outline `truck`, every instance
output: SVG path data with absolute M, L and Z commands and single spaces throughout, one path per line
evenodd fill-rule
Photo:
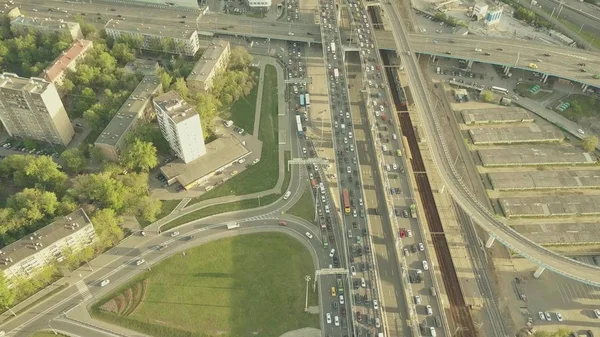
M 228 230 L 230 230 L 235 229 L 240 227 L 240 224 L 239 223 L 231 222 L 233 223 L 229 223 L 226 225 Z
M 306 107 L 310 107 L 310 96 L 307 92 L 305 95 L 305 105 Z
M 336 51 L 335 43 L 333 42 L 331 42 L 330 46 L 332 54 L 333 53 L 337 52 Z
M 440 74 L 441 70 L 440 67 L 437 67 L 436 72 L 438 74 Z
M 335 68 L 334 71 L 334 78 L 337 80 L 339 77 L 339 72 L 338 68 Z
M 411 218 L 417 218 L 416 207 L 416 205 L 415 204 L 411 204 L 410 207 L 410 212 Z

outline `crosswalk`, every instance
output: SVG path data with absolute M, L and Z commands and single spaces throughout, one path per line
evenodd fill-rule
M 93 297 L 89 289 L 85 283 L 81 280 L 75 284 L 78 289 L 79 293 L 81 294 L 84 299 L 84 301 L 89 299 Z
M 251 217 L 245 219 L 245 221 L 249 221 L 264 220 L 278 220 L 278 219 L 277 215 L 273 213 L 268 213 L 270 214 L 267 214 Z

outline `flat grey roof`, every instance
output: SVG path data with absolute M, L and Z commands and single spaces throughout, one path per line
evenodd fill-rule
M 533 123 L 531 123 L 526 126 L 499 127 L 481 128 L 474 128 L 467 130 L 474 144 L 500 144 L 523 143 L 550 142 L 556 142 L 561 141 L 564 137 L 562 133 L 552 126 L 544 126 Z
M 16 74 L 6 72 L 0 75 L 0 87 L 5 89 L 9 89 L 18 91 L 22 91 L 22 90 L 33 93 L 43 93 L 52 83 L 42 78 L 33 77 L 27 78 L 20 77 Z
M 202 55 L 202 56 L 196 63 L 192 71 L 186 80 L 190 81 L 205 81 L 207 77 L 215 66 L 217 62 L 229 44 L 229 42 L 224 40 L 213 40 L 208 46 Z
M 498 200 L 504 213 L 507 218 L 518 217 L 540 217 L 561 216 L 600 215 L 600 198 L 592 195 L 561 195 L 559 196 L 516 197 L 499 198 Z
M 105 24 L 105 29 L 111 29 L 123 32 L 164 37 L 170 37 L 176 39 L 190 40 L 196 31 L 193 29 L 185 29 L 182 24 L 160 25 L 136 22 L 124 20 L 115 20 L 111 19 Z
M 594 156 L 568 144 L 556 144 L 552 145 L 548 144 L 533 144 L 531 145 L 512 145 L 507 147 L 488 149 L 482 149 L 477 151 L 483 166 L 515 166 L 538 165 L 594 164 L 598 159 Z
M 115 146 L 119 142 L 139 116 L 146 108 L 150 102 L 152 95 L 159 91 L 162 86 L 161 82 L 157 76 L 145 76 L 115 115 L 99 137 L 95 143 L 107 144 Z
M 57 30 L 71 29 L 73 27 L 78 27 L 79 23 L 75 22 L 65 21 L 61 19 L 60 20 L 52 19 L 46 17 L 42 18 L 33 17 L 29 17 L 22 15 L 15 18 L 11 21 L 11 25 L 14 24 L 26 26 L 34 28 L 37 27 L 46 29 Z
M 502 172 L 488 173 L 487 176 L 494 189 L 499 190 L 522 190 L 545 189 L 567 189 L 590 188 L 600 188 L 600 170 L 575 170 L 571 171 L 540 171 L 518 172 Z
M 6 261 L 7 258 L 13 260 L 7 264 L 0 263 L 0 269 L 4 270 L 34 254 L 40 249 L 50 246 L 55 242 L 68 236 L 92 223 L 83 209 L 79 209 L 74 212 L 65 216 L 59 218 L 50 224 L 23 238 L 13 243 L 6 246 L 1 249 L 0 260 Z M 38 250 L 34 249 L 37 243 Z
M 162 108 L 171 118 L 176 123 L 183 121 L 198 113 L 195 108 L 191 106 L 188 102 L 181 98 L 177 92 L 173 90 L 158 96 L 153 100 L 155 104 Z
M 207 153 L 199 158 L 187 164 L 185 164 L 180 158 L 161 167 L 161 171 L 169 181 L 174 178 L 184 187 L 236 161 L 249 155 L 252 152 L 238 139 L 232 134 L 221 137 L 205 145 Z
M 600 243 L 600 224 L 594 223 L 575 223 L 545 224 L 518 225 L 512 226 L 515 230 L 535 242 L 542 245 L 560 245 L 583 244 L 595 244 Z
M 468 125 L 474 124 L 495 123 L 510 123 L 529 122 L 533 122 L 533 118 L 529 113 L 529 112 L 522 108 L 512 107 L 507 107 L 505 108 L 473 109 L 467 110 L 462 110 L 461 113 L 464 123 Z

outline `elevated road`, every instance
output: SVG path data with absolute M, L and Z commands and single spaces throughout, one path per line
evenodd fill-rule
M 415 102 L 416 111 L 419 111 L 423 121 L 423 129 L 428 140 L 427 144 L 431 150 L 434 161 L 448 191 L 469 216 L 484 229 L 490 233 L 490 237 L 499 241 L 512 250 L 543 268 L 548 269 L 570 278 L 595 286 L 600 286 L 600 268 L 579 262 L 553 252 L 538 245 L 515 231 L 510 227 L 505 219 L 499 218 L 488 210 L 486 206 L 479 202 L 465 184 L 453 165 L 442 134 L 440 125 L 436 118 L 431 97 L 424 84 L 425 80 L 414 54 L 408 54 L 409 50 L 416 51 L 409 40 L 409 35 L 401 19 L 398 8 L 391 3 L 387 3 L 382 6 L 391 17 L 391 21 L 394 31 L 394 37 L 409 80 Z M 538 272 L 544 270 L 539 268 Z

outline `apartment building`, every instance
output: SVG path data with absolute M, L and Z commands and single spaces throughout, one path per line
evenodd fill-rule
M 195 108 L 191 106 L 173 90 L 154 98 L 154 106 L 159 126 L 164 138 L 168 141 L 172 150 L 176 153 L 178 157 L 186 163 L 186 164 L 206 154 L 206 150 L 200 118 Z
M 120 108 L 95 142 L 94 145 L 99 148 L 107 159 L 115 162 L 119 160 L 119 155 L 125 145 L 126 135 L 134 128 L 137 123 L 146 113 L 150 111 L 152 106 L 151 101 L 152 97 L 162 91 L 162 84 L 157 76 L 153 75 L 151 76 L 145 76 L 125 102 Z
M 270 7 L 272 5 L 272 1 L 270 0 L 248 0 L 249 7 L 254 8 L 266 7 Z
M 12 30 L 17 33 L 24 34 L 31 30 L 36 31 L 45 32 L 68 33 L 74 41 L 83 38 L 83 34 L 81 29 L 79 23 L 46 18 L 27 17 L 22 15 L 13 19 L 10 23 Z
M 220 40 L 214 40 L 208 47 L 195 65 L 192 71 L 186 80 L 188 87 L 189 88 L 194 91 L 206 91 L 212 88 L 214 77 L 221 71 L 225 70 L 229 62 L 231 51 L 230 43 L 228 41 Z
M 2 73 L 0 77 L 0 120 L 9 134 L 12 136 L 32 139 L 66 146 L 74 136 L 74 129 L 68 116 L 54 84 L 41 78 L 24 78 L 12 73 Z
M 30 278 L 34 276 L 39 269 L 51 263 L 64 259 L 63 252 L 65 248 L 69 248 L 75 252 L 93 243 L 96 237 L 96 233 L 93 224 L 83 209 L 80 209 L 70 214 L 60 218 L 50 224 L 27 236 L 5 247 L 0 250 L 0 266 L 10 287 L 12 286 L 11 279 L 18 278 Z
M 55 59 L 51 65 L 46 68 L 40 76 L 50 82 L 58 86 L 62 85 L 67 69 L 75 72 L 75 70 L 79 61 L 83 60 L 87 52 L 92 49 L 93 45 L 92 41 L 86 40 L 76 40 L 68 50 L 63 52 Z
M 200 47 L 197 30 L 176 25 L 166 26 L 143 23 L 131 23 L 127 21 L 119 20 L 109 20 L 104 27 L 107 35 L 117 40 L 121 36 L 125 35 L 142 38 L 142 49 L 153 50 L 159 50 L 174 54 L 182 54 L 188 56 L 194 56 Z

